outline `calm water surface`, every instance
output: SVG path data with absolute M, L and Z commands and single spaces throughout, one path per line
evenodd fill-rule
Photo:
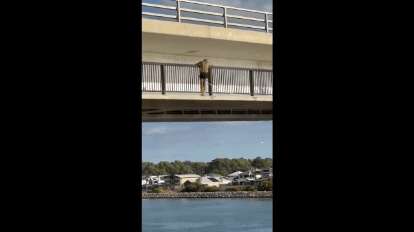
M 272 199 L 143 199 L 142 218 L 144 232 L 211 232 L 272 232 Z

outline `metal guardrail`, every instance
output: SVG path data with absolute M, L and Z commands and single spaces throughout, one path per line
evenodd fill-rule
M 211 66 L 209 70 L 210 74 L 207 85 L 209 86 L 208 91 L 209 95 L 220 94 L 241 94 L 254 96 L 255 95 L 273 95 L 273 71 L 267 70 L 223 67 Z M 200 93 L 200 69 L 195 65 L 171 64 L 153 63 L 143 63 L 141 80 L 143 92 L 162 92 L 162 94 L 170 92 Z
M 253 89 L 254 94 L 259 95 L 272 95 L 273 93 L 273 72 L 269 70 L 254 70 L 252 73 L 253 85 L 254 91 Z
M 200 22 L 218 25 L 223 25 L 226 29 L 230 26 L 238 27 L 246 29 L 255 29 L 269 32 L 273 31 L 273 14 L 270 12 L 260 11 L 221 5 L 208 3 L 189 0 L 175 0 L 175 6 L 169 6 L 161 4 L 150 3 L 142 2 L 143 10 L 141 15 L 171 19 L 175 19 L 179 22 L 182 22 L 183 20 L 196 22 Z M 173 15 L 159 12 L 144 11 L 144 7 L 147 7 L 151 9 L 157 9 L 160 11 L 165 10 L 174 11 Z M 211 9 L 209 10 L 200 10 L 190 7 L 196 5 L 208 7 Z M 260 23 L 263 25 L 255 25 L 235 22 L 234 20 L 245 21 L 252 23 Z M 219 20 L 202 18 L 201 16 L 210 16 L 219 17 Z M 247 16 L 242 14 L 247 12 L 256 15 L 260 15 L 260 17 L 256 16 Z M 191 17 L 182 15 L 186 13 L 191 13 L 198 16 Z M 189 5 L 189 7 L 183 6 L 183 4 Z
M 213 92 L 223 94 L 223 93 L 234 94 L 250 94 L 251 91 L 250 86 L 250 71 L 246 69 L 231 69 L 223 67 L 211 67 L 210 71 L 211 77 L 213 81 Z
M 142 63 L 142 92 L 161 92 L 164 94 L 167 92 L 177 92 L 200 93 L 200 87 L 199 68 L 195 65 L 172 64 L 152 63 Z
M 165 92 L 200 92 L 200 88 L 199 69 L 196 65 L 185 65 L 169 64 L 165 64 Z
M 162 84 L 161 75 L 161 65 L 157 64 L 146 63 L 148 64 L 142 64 L 142 72 L 141 76 L 142 80 L 142 91 L 147 92 L 160 92 L 162 91 L 162 87 L 161 82 Z

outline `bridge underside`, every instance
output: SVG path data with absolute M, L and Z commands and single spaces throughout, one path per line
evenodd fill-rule
M 203 121 L 251 121 L 272 120 L 272 96 L 246 96 L 230 95 L 200 96 L 200 94 L 173 94 L 163 95 L 160 93 L 142 93 L 142 118 L 143 122 L 180 122 Z

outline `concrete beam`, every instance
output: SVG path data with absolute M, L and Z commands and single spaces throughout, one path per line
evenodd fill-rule
M 200 96 L 199 94 L 177 94 L 179 93 L 162 95 L 161 93 L 143 93 L 142 108 L 142 118 L 144 122 L 174 122 L 197 121 L 251 121 L 272 120 L 273 109 L 272 100 L 272 96 L 259 96 L 237 95 Z
M 142 121 L 145 122 L 199 122 L 222 121 L 269 121 L 273 120 L 273 114 L 260 115 L 252 114 L 250 115 L 160 115 L 148 117 L 149 116 L 143 116 Z
M 261 95 L 251 96 L 247 94 L 215 94 L 212 96 L 207 95 L 203 96 L 199 93 L 168 93 L 163 95 L 159 92 L 142 92 L 142 99 L 155 100 L 180 100 L 203 101 L 248 101 L 269 102 L 273 102 L 273 95 Z
M 209 59 L 210 64 L 218 66 L 243 67 L 247 68 L 268 69 L 272 69 L 272 34 L 270 33 L 241 30 L 202 25 L 190 24 L 157 20 L 143 19 L 142 38 L 142 45 L 143 51 L 142 55 L 143 61 L 150 62 L 171 63 L 194 64 L 205 58 Z
M 272 33 L 260 32 L 243 30 L 228 28 L 184 23 L 172 22 L 168 21 L 145 19 L 144 17 L 142 20 L 142 32 L 155 34 L 196 38 L 202 38 L 212 40 L 222 40 L 236 42 L 250 43 L 255 44 L 272 45 L 273 41 L 272 37 Z
M 206 110 L 213 109 L 217 110 L 240 109 L 263 110 L 272 110 L 272 96 L 255 96 L 241 95 L 201 96 L 198 94 L 169 94 L 163 95 L 160 93 L 143 93 L 142 98 L 142 109 L 154 109 L 177 110 Z

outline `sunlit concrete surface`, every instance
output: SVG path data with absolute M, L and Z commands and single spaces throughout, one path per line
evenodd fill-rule
M 158 20 L 147 19 L 143 18 L 142 21 L 142 33 L 148 33 L 178 36 L 196 38 L 212 39 L 217 40 L 222 40 L 234 42 L 239 42 L 255 44 L 272 45 L 272 33 L 261 32 L 241 30 L 237 29 L 203 25 L 199 25 L 187 23 L 182 23 Z
M 142 26 L 142 46 L 143 52 L 142 57 L 144 62 L 174 63 L 193 64 L 205 58 L 209 59 L 210 65 L 222 66 L 239 67 L 263 69 L 272 69 L 272 33 L 249 31 L 236 29 L 202 25 L 147 19 L 143 19 Z

